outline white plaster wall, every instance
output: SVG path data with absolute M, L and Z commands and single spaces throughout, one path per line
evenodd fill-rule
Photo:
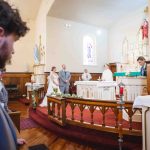
M 108 44 L 109 50 L 109 62 L 120 62 L 121 60 L 122 43 L 125 37 L 126 37 L 129 43 L 135 43 L 137 39 L 137 34 L 139 30 L 141 25 L 144 18 L 144 14 L 143 11 L 145 7 L 143 7 L 139 10 L 138 10 L 135 12 L 124 17 L 110 28 L 108 32 L 109 32 L 109 46 Z
M 46 42 L 46 36 L 47 32 L 46 25 L 46 21 L 48 12 L 50 9 L 52 5 L 55 0 L 42 0 L 38 13 L 36 18 L 36 22 L 35 37 L 35 44 L 39 44 L 39 37 L 41 34 L 41 38 L 42 46 L 46 47 L 44 48 L 47 49 Z
M 83 72 L 83 69 L 86 68 L 91 72 L 98 72 L 98 73 L 103 71 L 103 66 L 107 61 L 108 52 L 107 49 L 108 41 L 108 37 L 107 30 L 103 28 L 99 28 L 92 26 L 71 21 L 51 17 L 47 17 L 47 41 L 46 62 L 46 71 L 49 71 L 52 65 L 57 66 L 57 70 L 60 70 L 63 63 L 67 65 L 67 69 L 72 72 Z M 87 35 L 95 36 L 96 40 L 97 60 L 97 66 L 84 66 L 83 63 L 83 36 Z M 71 28 L 66 28 L 66 23 L 71 24 Z M 101 33 L 99 36 L 96 32 L 100 29 Z

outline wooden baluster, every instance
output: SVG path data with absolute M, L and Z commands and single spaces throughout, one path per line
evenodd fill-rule
M 83 104 L 80 104 L 79 109 L 80 107 L 80 113 L 81 111 L 80 115 L 81 117 L 80 122 L 83 123 Z
M 105 111 L 106 107 L 104 106 L 102 106 L 102 126 L 105 127 Z
M 115 117 L 116 125 L 115 123 L 115 128 L 118 128 L 118 109 L 116 107 L 114 109 Z
M 60 105 L 61 104 L 57 103 L 57 109 L 58 113 L 57 114 L 58 120 L 60 120 Z
M 55 116 L 55 102 L 52 102 L 52 114 L 54 118 Z
M 52 113 L 50 105 L 51 102 L 48 100 L 48 115 L 52 115 Z
M 133 113 L 132 108 L 128 108 L 128 112 L 129 120 L 129 130 L 132 130 L 132 119 Z
M 61 102 L 62 112 L 62 125 L 65 125 L 66 123 L 66 110 L 67 104 L 65 99 L 64 98 Z
M 44 88 L 42 91 L 42 98 L 44 98 Z
M 94 110 L 94 106 L 93 105 L 91 106 L 90 107 L 91 119 L 91 124 L 93 125 L 94 124 L 93 117 Z
M 75 106 L 74 103 L 72 103 L 70 104 L 72 111 L 72 118 L 70 119 L 74 120 L 74 110 Z

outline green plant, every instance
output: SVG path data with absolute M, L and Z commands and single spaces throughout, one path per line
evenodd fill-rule
M 36 109 L 37 105 L 36 100 L 35 96 L 36 98 L 36 93 L 33 89 L 32 94 L 32 108 L 35 109 Z
M 58 92 L 58 88 L 53 88 L 54 93 L 56 94 Z

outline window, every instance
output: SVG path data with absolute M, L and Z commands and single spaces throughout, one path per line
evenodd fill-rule
M 84 36 L 83 39 L 83 65 L 97 65 L 96 52 L 96 42 L 95 38 L 93 38 L 89 36 Z

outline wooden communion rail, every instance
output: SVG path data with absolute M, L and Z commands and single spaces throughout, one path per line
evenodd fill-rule
M 117 103 L 117 100 L 113 101 L 95 100 L 84 99 L 74 98 L 66 98 L 52 97 L 48 97 L 48 118 L 58 124 L 62 126 L 64 126 L 67 124 L 69 124 L 83 127 L 97 130 L 110 132 L 117 133 L 121 136 L 124 134 L 142 136 L 142 132 L 139 128 L 139 130 L 133 128 L 133 115 L 138 111 L 142 114 L 141 109 L 134 109 L 132 108 L 133 102 L 129 102 L 127 101 L 123 104 L 123 109 L 127 114 L 129 118 L 128 124 L 128 128 L 124 128 L 122 124 L 123 119 L 123 113 L 119 108 L 121 104 Z M 113 113 L 115 119 L 115 125 L 113 126 L 108 126 L 106 122 L 106 114 L 110 109 Z M 102 122 L 100 123 L 95 123 L 94 120 L 94 113 L 95 111 L 101 115 L 102 117 Z M 90 121 L 88 122 L 84 119 L 85 111 L 88 111 L 88 116 L 89 114 Z M 78 109 L 80 117 L 77 118 L 75 113 L 75 109 Z M 68 108 L 70 110 L 70 114 L 68 116 L 67 112 Z

